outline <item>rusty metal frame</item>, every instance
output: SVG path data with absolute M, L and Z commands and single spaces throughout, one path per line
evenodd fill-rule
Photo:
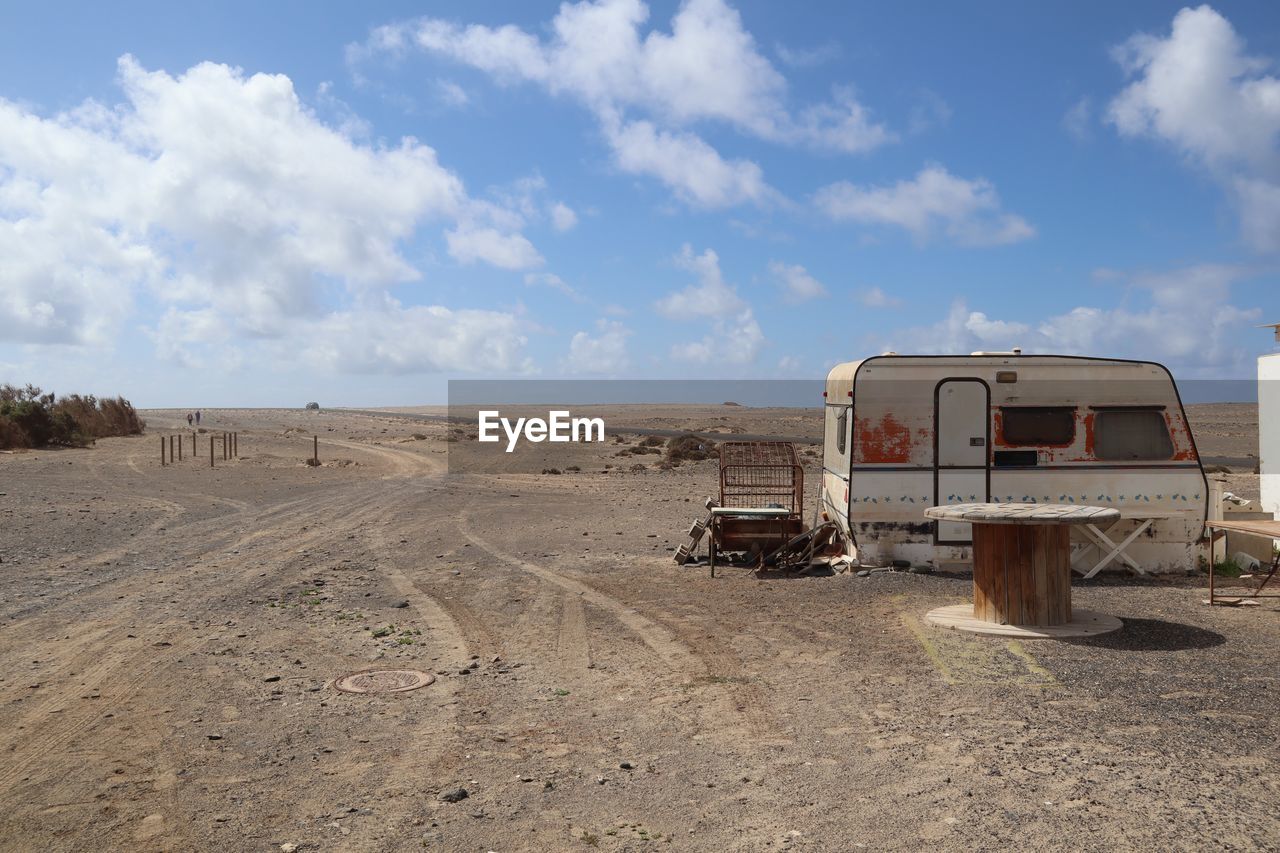
M 776 441 L 745 441 L 741 442 L 723 442 L 719 448 L 719 478 L 721 506 L 736 507 L 766 508 L 770 500 L 797 516 L 803 516 L 804 471 L 798 460 L 793 443 Z
M 1235 604 L 1244 599 L 1280 598 L 1280 592 L 1265 595 L 1261 592 L 1280 570 L 1280 552 L 1275 552 L 1273 556 L 1272 563 L 1261 583 L 1255 588 L 1251 594 L 1243 596 L 1224 596 L 1222 604 L 1226 604 L 1226 598 L 1231 598 Z M 1215 591 L 1215 575 L 1213 563 L 1214 544 L 1218 540 L 1226 537 L 1231 530 L 1225 529 L 1215 529 L 1209 526 L 1208 530 L 1209 546 L 1208 573 L 1209 577 L 1209 602 L 1211 606 L 1219 603 Z

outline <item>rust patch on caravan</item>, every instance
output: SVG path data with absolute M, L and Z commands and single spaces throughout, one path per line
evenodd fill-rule
M 1084 415 L 1083 421 L 1085 440 L 1085 458 L 1078 461 L 1086 461 L 1095 459 L 1096 440 L 1095 423 L 1095 413 L 1091 412 Z
M 858 419 L 857 424 L 857 440 L 862 462 L 895 463 L 902 463 L 910 461 L 912 444 L 910 428 L 896 419 L 892 414 L 885 414 L 877 424 L 869 419 Z
M 1165 418 L 1174 448 L 1173 459 L 1179 461 L 1194 461 L 1198 459 L 1188 424 L 1181 416 L 1175 417 L 1166 410 Z

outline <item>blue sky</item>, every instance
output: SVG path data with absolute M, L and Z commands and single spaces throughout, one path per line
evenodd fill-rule
M 1186 378 L 1248 376 L 1270 337 L 1254 325 L 1280 319 L 1280 12 L 1274 4 L 979 4 L 777 4 L 598 2 L 594 4 L 388 4 L 317 11 L 313 4 L 29 6 L 8 10 L 0 39 L 0 380 L 129 396 L 141 405 L 403 404 L 442 401 L 448 377 L 820 377 L 832 363 L 883 351 L 939 352 L 1010 348 L 1158 359 Z

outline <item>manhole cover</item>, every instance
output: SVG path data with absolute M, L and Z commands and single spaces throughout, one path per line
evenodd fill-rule
M 339 677 L 333 684 L 341 692 L 361 694 L 373 693 L 403 692 L 417 689 L 432 684 L 435 678 L 432 674 L 416 670 L 401 669 L 375 670 L 352 673 Z

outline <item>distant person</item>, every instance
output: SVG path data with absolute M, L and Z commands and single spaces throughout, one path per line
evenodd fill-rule
M 195 423 L 198 427 L 201 421 L 201 411 L 197 410 L 194 416 Z
M 189 429 L 192 425 L 193 419 L 193 413 L 188 413 L 186 417 L 188 423 Z

